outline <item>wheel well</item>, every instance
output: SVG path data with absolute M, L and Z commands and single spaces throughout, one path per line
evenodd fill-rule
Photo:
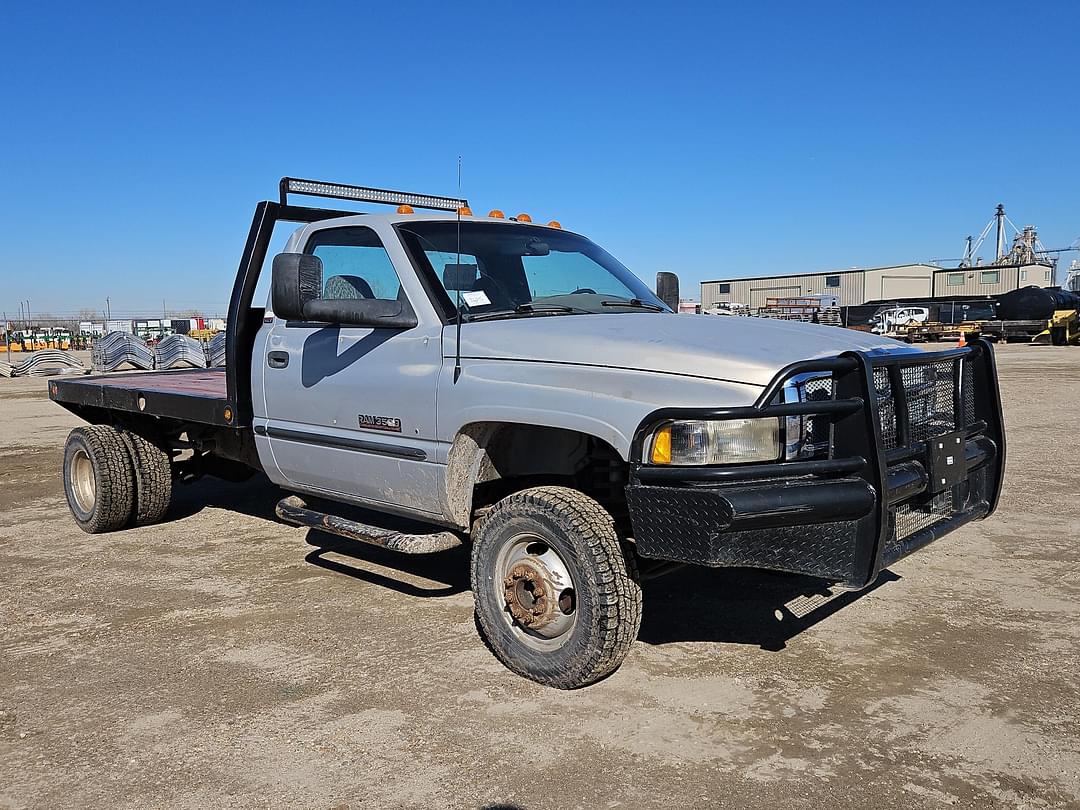
M 626 510 L 624 489 L 628 474 L 628 465 L 610 443 L 593 435 L 569 429 L 506 422 L 483 422 L 466 425 L 459 433 L 448 456 L 447 499 L 450 515 L 460 526 L 470 526 L 474 515 L 515 491 L 538 485 L 555 484 L 570 486 L 595 498 L 619 521 L 625 518 Z

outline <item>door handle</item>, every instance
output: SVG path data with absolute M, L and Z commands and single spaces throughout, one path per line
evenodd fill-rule
M 289 363 L 289 354 L 285 351 L 272 351 L 267 353 L 267 362 L 270 368 L 281 369 L 287 367 Z

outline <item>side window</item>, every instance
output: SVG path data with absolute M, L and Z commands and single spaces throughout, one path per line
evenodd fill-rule
M 323 264 L 323 285 L 322 298 L 336 300 L 369 299 L 397 300 L 402 294 L 399 278 L 386 251 L 374 230 L 366 227 L 329 228 L 317 231 L 309 240 L 304 252 L 320 257 Z

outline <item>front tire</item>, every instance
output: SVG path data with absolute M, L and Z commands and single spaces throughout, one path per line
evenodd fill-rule
M 64 480 L 65 492 L 70 511 L 77 525 L 86 533 L 101 533 L 121 529 L 128 521 L 134 506 L 134 479 L 131 459 L 126 445 L 118 430 L 108 425 L 93 425 L 72 430 L 66 442 L 64 456 Z
M 568 488 L 548 486 L 523 490 L 500 501 L 484 518 L 473 540 L 471 578 L 477 619 L 483 637 L 497 658 L 512 671 L 545 685 L 566 689 L 578 688 L 601 679 L 619 666 L 638 634 L 641 617 L 641 594 L 632 553 L 624 550 L 610 514 L 597 502 L 583 493 Z

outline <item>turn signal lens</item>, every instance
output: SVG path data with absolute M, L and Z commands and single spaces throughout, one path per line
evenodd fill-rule
M 548 223 L 548 227 L 556 229 L 561 229 L 562 227 L 560 222 L 553 220 Z
M 397 207 L 397 214 L 410 214 L 414 213 L 414 209 L 410 205 L 406 204 L 403 204 Z
M 531 216 L 526 213 L 520 213 L 516 217 L 517 221 L 522 222 L 531 223 L 532 221 Z
M 661 428 L 654 434 L 650 456 L 651 462 L 655 464 L 671 464 L 671 426 L 668 425 Z
M 462 216 L 471 216 L 473 213 L 471 209 L 467 206 L 461 206 L 457 211 L 458 214 Z
M 503 211 L 498 209 L 492 209 L 488 214 L 488 218 L 505 218 L 505 215 Z

